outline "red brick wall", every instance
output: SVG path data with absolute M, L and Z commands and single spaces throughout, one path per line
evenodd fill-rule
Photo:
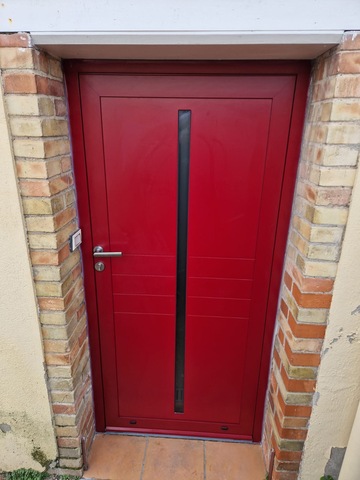
M 285 263 L 284 274 L 266 412 L 263 444 L 265 457 L 268 465 L 271 448 L 275 450 L 274 480 L 293 480 L 297 479 L 313 401 L 323 341 L 342 242 L 357 165 L 360 139 L 360 34 L 347 33 L 339 46 L 321 57 L 314 62 L 311 87 L 291 223 Z
M 63 75 L 60 61 L 32 47 L 31 38 L 26 34 L 0 35 L 0 66 L 2 70 L 3 85 L 13 143 L 13 148 L 28 237 L 29 251 L 33 269 L 33 275 L 38 304 L 50 395 L 52 403 L 59 455 L 56 471 L 72 474 L 81 474 L 83 463 L 81 437 L 85 437 L 87 450 L 94 435 L 94 424 L 86 318 L 80 251 L 70 252 L 68 238 L 78 228 L 66 104 Z

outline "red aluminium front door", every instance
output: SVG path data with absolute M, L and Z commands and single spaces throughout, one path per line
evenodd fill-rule
M 92 237 L 92 247 L 101 246 L 105 252 L 123 252 L 119 257 L 92 258 L 90 251 L 84 258 L 94 266 L 99 260 L 106 267 L 101 271 L 92 270 L 95 278 L 106 430 L 146 431 L 252 439 L 257 397 L 259 390 L 259 375 L 271 273 L 295 84 L 295 76 L 181 75 L 80 75 L 79 81 Z

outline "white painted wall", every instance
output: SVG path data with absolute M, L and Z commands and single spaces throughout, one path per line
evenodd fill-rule
M 360 28 L 360 0 L 153 0 L 104 0 L 100 2 L 93 0 L 63 0 L 59 1 L 41 0 L 6 0 L 0 4 L 0 31 L 9 32 L 26 31 L 31 33 L 35 44 L 55 55 L 65 58 L 106 59 L 211 59 L 216 60 L 261 59 L 314 59 L 339 42 L 344 30 L 355 30 Z
M 315 403 L 310 421 L 308 434 L 305 445 L 300 477 L 301 480 L 319 479 L 324 473 L 324 469 L 330 455 L 331 447 L 347 447 L 349 437 L 360 398 L 360 248 L 360 177 L 358 173 L 354 188 L 346 231 L 334 287 L 334 293 L 329 315 L 329 322 L 325 338 L 315 397 Z M 356 478 L 360 478 L 360 474 L 358 470 Z
M 143 31 L 172 31 L 178 32 L 201 31 L 299 31 L 354 30 L 359 28 L 360 8 L 360 0 L 180 0 L 104 0 L 100 1 L 90 0 L 4 0 L 0 5 L 0 31 L 6 31 L 57 32 L 62 31 L 71 32 L 86 31 L 90 32 Z
M 54 460 L 58 456 L 46 384 L 43 353 L 35 298 L 20 201 L 16 181 L 11 147 L 2 91 L 0 89 L 0 174 L 1 178 L 0 199 L 0 326 L 0 471 L 10 471 L 20 468 L 42 469 L 41 465 L 32 458 L 33 449 L 40 449 L 49 460 Z M 0 75 L 0 86 L 3 81 Z

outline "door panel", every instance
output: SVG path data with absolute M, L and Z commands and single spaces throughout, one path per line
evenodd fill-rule
M 186 416 L 190 419 L 207 422 L 218 422 L 232 430 L 232 424 L 238 424 L 239 420 L 241 399 L 243 386 L 241 381 L 243 376 L 245 350 L 247 335 L 247 322 L 246 318 L 213 316 L 209 315 L 195 316 L 187 315 L 187 349 L 185 377 L 185 400 Z
M 131 416 L 157 418 L 173 418 L 173 382 L 175 310 L 177 183 L 177 117 L 172 115 L 174 107 L 171 101 L 154 99 L 104 98 L 101 102 L 101 111 L 103 132 L 110 245 L 110 251 L 122 250 L 128 263 L 123 267 L 121 260 L 112 260 L 112 265 L 116 265 L 112 277 L 113 308 L 114 312 L 117 381 L 108 393 L 109 403 L 109 417 L 114 423 L 119 418 Z M 128 283 L 129 271 L 132 279 Z M 156 270 L 152 267 L 157 262 Z
M 118 416 L 139 418 L 173 418 L 173 396 L 174 388 L 171 380 L 173 376 L 174 351 L 173 342 L 168 340 L 174 338 L 174 324 L 172 315 L 138 314 L 121 314 L 115 313 L 117 358 L 118 373 L 117 377 L 118 399 Z
M 244 383 L 245 352 L 247 341 L 256 342 L 257 338 L 247 339 L 252 299 L 254 270 L 239 272 L 234 276 L 238 283 L 246 282 L 250 287 L 246 290 L 239 288 L 235 293 L 231 288 L 230 280 L 234 280 L 232 262 L 252 264 L 256 257 L 258 226 L 262 203 L 262 192 L 265 170 L 274 168 L 275 157 L 266 159 L 269 135 L 272 101 L 267 99 L 222 99 L 218 100 L 198 100 L 193 113 L 189 204 L 188 279 L 211 280 L 217 283 L 218 290 L 214 296 L 209 293 L 199 295 L 192 288 L 192 283 L 188 281 L 185 386 L 185 398 L 186 412 L 189 418 L 235 424 L 239 423 L 241 411 L 251 418 L 253 414 L 253 403 L 241 403 L 244 389 L 256 390 L 258 377 L 253 375 Z M 215 261 L 218 271 L 215 277 L 208 273 Z M 265 268 L 271 263 L 271 255 L 266 261 Z M 197 262 L 201 259 L 203 267 Z
M 107 201 L 109 216 L 109 230 L 111 242 L 111 249 L 116 250 L 121 247 L 127 255 L 176 255 L 176 225 L 177 203 L 176 189 L 177 169 L 177 117 L 170 114 L 176 109 L 170 100 L 144 99 L 104 98 L 101 103 L 106 179 Z
M 222 258 L 253 259 L 255 254 L 258 223 L 270 117 L 271 100 L 228 100 L 221 100 L 199 100 L 195 102 L 192 125 L 189 209 L 189 237 L 188 241 L 189 263 L 193 257 Z
M 93 245 L 102 245 L 106 251 L 123 251 L 123 257 L 104 260 L 106 268 L 95 275 L 99 321 L 106 423 L 109 430 L 132 430 L 214 435 L 248 439 L 252 437 L 263 339 L 275 238 L 295 83 L 294 76 L 235 77 L 83 75 L 80 80 Z M 184 391 L 184 412 L 175 413 L 175 374 L 178 201 L 178 110 L 191 111 L 187 254 Z

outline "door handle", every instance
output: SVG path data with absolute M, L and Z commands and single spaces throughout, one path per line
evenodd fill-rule
M 105 252 L 103 251 L 103 247 L 99 246 L 95 246 L 93 250 L 93 256 L 96 257 L 100 257 L 104 258 L 105 257 L 120 257 L 124 254 L 121 252 Z

